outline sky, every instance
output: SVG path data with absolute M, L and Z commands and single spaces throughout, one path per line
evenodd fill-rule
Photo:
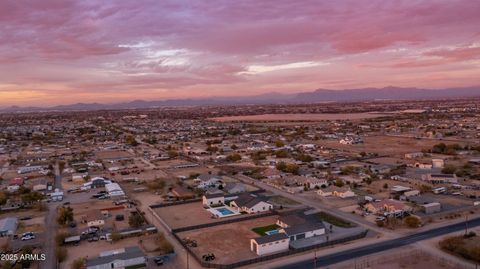
M 112 103 L 139 99 L 150 100 L 197 97 L 254 95 L 272 92 L 285 93 L 305 92 L 321 88 L 330 89 L 343 89 L 391 86 L 429 88 L 480 86 L 480 1 L 464 0 L 407 1 L 367 0 L 310 1 L 258 0 L 219 1 L 145 0 L 98 1 L 82 0 L 1 0 L 0 5 L 0 106 L 21 105 L 43 106 L 84 102 Z

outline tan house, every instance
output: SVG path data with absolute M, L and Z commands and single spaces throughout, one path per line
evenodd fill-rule
M 320 188 L 317 192 L 317 194 L 323 197 L 334 196 L 334 197 L 347 198 L 354 197 L 357 195 L 348 187 L 344 187 L 330 186 L 326 188 Z

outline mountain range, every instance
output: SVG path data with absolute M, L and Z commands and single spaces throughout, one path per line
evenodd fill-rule
M 159 100 L 152 101 L 140 100 L 112 104 L 92 103 L 78 103 L 67 105 L 63 105 L 48 107 L 25 107 L 13 106 L 0 108 L 0 113 L 21 112 L 54 111 L 76 111 L 91 110 L 126 109 L 136 109 L 162 107 L 183 106 L 218 105 L 262 104 L 285 104 L 306 103 L 329 102 L 367 101 L 382 100 L 407 100 L 430 99 L 461 98 L 480 97 L 480 86 L 459 88 L 434 89 L 404 88 L 390 86 L 382 88 L 369 88 L 337 90 L 319 89 L 313 91 L 290 94 L 284 94 L 275 92 L 252 96 L 232 97 L 221 97 Z

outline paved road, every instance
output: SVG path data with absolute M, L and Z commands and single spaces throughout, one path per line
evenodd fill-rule
M 46 239 L 44 242 L 43 250 L 46 256 L 46 260 L 40 263 L 40 269 L 50 269 L 57 268 L 57 263 L 56 250 L 56 244 L 55 239 L 57 228 L 57 224 L 56 220 L 57 216 L 57 211 L 58 203 L 48 203 L 48 211 L 45 224 L 46 228 L 45 235 L 46 233 Z M 54 167 L 55 180 L 54 183 L 54 188 L 62 189 L 62 185 L 61 182 L 62 178 L 59 169 L 58 162 Z
M 304 205 L 323 211 L 340 218 L 345 219 L 381 234 L 387 235 L 393 237 L 397 235 L 392 232 L 388 231 L 384 229 L 383 230 L 376 226 L 376 224 L 369 222 L 362 217 L 358 215 L 345 212 L 341 211 L 336 208 L 333 209 L 323 204 L 318 200 L 313 200 L 309 198 L 298 195 L 292 194 L 269 185 L 264 183 L 264 182 L 253 179 L 244 175 L 237 175 L 236 178 L 248 184 L 253 184 L 266 190 L 276 194 L 280 195 Z
M 323 256 L 317 258 L 316 266 L 321 267 L 326 266 L 372 254 L 391 249 L 396 248 L 415 243 L 416 242 L 454 232 L 463 230 L 466 226 L 464 221 L 460 223 L 454 224 L 406 236 L 394 239 L 372 244 L 335 253 Z M 307 260 L 285 266 L 277 267 L 277 269 L 296 269 L 315 268 L 314 261 L 313 259 Z M 480 226 L 480 218 L 476 218 L 476 219 L 468 221 L 468 227 Z

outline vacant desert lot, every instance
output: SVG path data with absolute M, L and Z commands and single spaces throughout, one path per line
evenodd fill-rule
M 260 236 L 252 231 L 253 228 L 267 226 L 275 223 L 278 216 L 267 217 L 233 223 L 224 225 L 220 225 L 207 228 L 184 232 L 178 234 L 180 238 L 189 238 L 197 241 L 198 246 L 192 249 L 197 255 L 201 256 L 208 253 L 213 253 L 216 257 L 215 263 L 226 264 L 257 257 L 257 255 L 250 251 L 250 239 L 258 237 Z
M 436 144 L 442 142 L 448 144 L 453 144 L 453 142 L 419 139 L 404 137 L 398 137 L 380 135 L 374 136 L 364 137 L 364 144 L 346 145 L 342 145 L 336 140 L 320 140 L 318 144 L 326 147 L 349 151 L 350 152 L 358 153 L 362 152 L 375 153 L 403 158 L 405 153 L 421 151 L 423 149 L 431 149 Z
M 190 203 L 153 209 L 167 224 L 172 229 L 189 226 L 208 223 L 213 223 L 224 220 L 229 219 L 242 218 L 246 215 L 239 215 L 230 217 L 222 218 L 212 218 L 212 214 L 203 208 L 203 204 L 200 202 L 193 202 L 195 203 Z
M 343 113 L 339 114 L 321 113 L 316 114 L 267 114 L 257 115 L 235 116 L 231 116 L 212 118 L 212 120 L 220 122 L 241 121 L 312 121 L 335 120 L 355 120 L 373 118 L 388 116 L 390 114 L 371 113 Z

